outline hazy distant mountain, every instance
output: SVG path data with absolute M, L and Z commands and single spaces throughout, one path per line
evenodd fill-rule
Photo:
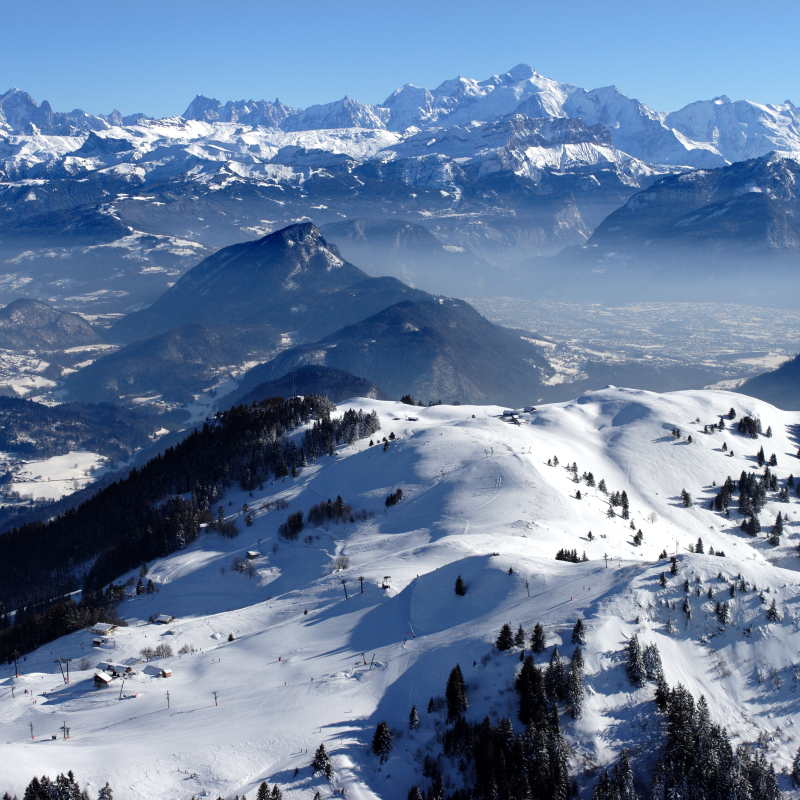
M 99 343 L 103 339 L 84 318 L 76 314 L 60 312 L 43 303 L 25 298 L 21 298 L 0 309 L 0 349 L 17 350 L 54 350 Z
M 445 245 L 426 228 L 420 225 L 395 219 L 355 219 L 322 226 L 323 234 L 334 243 L 348 260 L 358 265 L 371 275 L 391 275 L 413 286 L 438 294 L 452 295 L 458 292 L 466 295 L 486 290 L 500 271 L 462 246 Z
M 125 317 L 111 329 L 110 338 L 116 341 L 131 341 L 163 332 L 175 326 L 190 322 L 201 322 L 213 326 L 235 326 L 244 328 L 268 325 L 275 335 L 291 332 L 300 341 L 316 338 L 404 299 L 422 299 L 429 296 L 392 278 L 370 278 L 361 270 L 343 259 L 335 246 L 328 244 L 318 229 L 310 222 L 291 226 L 258 240 L 223 248 L 192 269 L 150 307 Z
M 28 296 L 93 312 L 127 312 L 147 305 L 210 250 L 261 236 L 304 219 L 323 224 L 363 218 L 392 218 L 425 226 L 447 246 L 464 247 L 492 265 L 507 268 L 527 259 L 553 256 L 566 247 L 582 247 L 601 220 L 660 177 L 694 168 L 709 169 L 775 152 L 800 153 L 800 118 L 794 104 L 766 105 L 718 97 L 669 113 L 655 111 L 612 86 L 588 90 L 546 78 L 526 64 L 482 81 L 459 77 L 430 90 L 405 84 L 380 105 L 367 105 L 349 97 L 299 110 L 275 100 L 222 101 L 197 95 L 182 115 L 153 121 L 141 115 L 58 113 L 16 89 L 0 96 L 0 260 L 10 265 L 0 288 L 0 303 L 15 299 L 22 284 Z M 119 246 L 114 267 L 91 247 L 163 236 L 155 248 Z M 498 284 L 488 272 L 485 292 Z M 82 275 L 75 287 L 68 270 Z
M 390 113 L 388 109 L 363 104 L 349 97 L 345 97 L 341 100 L 321 105 L 315 105 L 289 116 L 281 122 L 281 128 L 286 131 L 305 131 L 323 129 L 358 128 L 369 129 L 385 129 Z
M 184 112 L 182 117 L 187 120 L 194 120 L 212 123 L 217 122 L 230 122 L 253 126 L 277 127 L 283 120 L 298 112 L 275 99 L 274 103 L 262 100 L 256 101 L 229 101 L 224 104 L 215 99 L 197 95 Z
M 261 383 L 276 379 L 291 371 L 291 364 L 333 367 L 363 376 L 397 398 L 408 393 L 425 402 L 432 400 L 490 403 L 524 404 L 535 402 L 540 385 L 540 369 L 548 366 L 537 348 L 512 331 L 493 325 L 464 301 L 440 300 L 399 303 L 353 325 L 348 326 L 312 344 L 302 345 L 283 352 L 271 361 L 253 368 L 243 377 L 239 391 L 247 391 Z
M 781 366 L 774 370 L 755 377 L 745 382 L 737 391 L 744 394 L 764 400 L 780 408 L 787 410 L 800 410 L 800 354 L 794 358 L 785 362 Z
M 800 301 L 800 159 L 796 156 L 776 153 L 713 170 L 701 170 L 663 178 L 639 193 L 601 222 L 585 246 L 565 249 L 553 259 L 536 259 L 520 265 L 507 276 L 506 291 L 538 296 L 616 301 L 690 296 L 737 302 L 763 302 L 796 307 Z
M 214 331 L 202 324 L 184 324 L 160 335 L 135 343 L 103 357 L 69 376 L 64 384 L 68 401 L 106 401 L 127 404 L 139 396 L 162 396 L 167 402 L 183 404 L 191 400 L 193 394 L 208 386 L 217 374 L 220 366 L 237 364 L 244 356 L 245 351 L 229 334 Z
M 223 398 L 219 404 L 222 410 L 235 404 L 247 405 L 276 397 L 290 398 L 295 391 L 297 395 L 321 394 L 336 403 L 355 397 L 368 397 L 383 400 L 393 399 L 372 382 L 342 370 L 316 365 L 305 365 L 297 369 L 294 375 L 290 372 L 278 379 L 265 382 L 243 392 L 241 388 Z

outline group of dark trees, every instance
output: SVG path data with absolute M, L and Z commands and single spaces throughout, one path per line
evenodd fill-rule
M 18 609 L 12 625 L 5 614 L 0 619 L 0 661 L 12 663 L 15 653 L 26 654 L 55 639 L 81 629 L 92 626 L 99 622 L 107 622 L 122 626 L 128 625 L 116 615 L 115 608 L 120 599 L 120 591 L 124 597 L 124 587 L 111 584 L 107 591 L 85 592 L 78 603 L 68 594 L 54 602 L 45 601 Z
M 580 557 L 578 554 L 576 549 L 569 550 L 571 549 L 561 548 L 557 553 L 555 557 L 556 560 L 565 561 L 575 563 L 584 562 L 589 560 L 585 552 Z
M 138 469 L 133 469 L 126 479 L 111 484 L 80 505 L 50 521 L 23 526 L 0 536 L 0 563 L 16 565 L 14 570 L 7 571 L 0 589 L 0 600 L 6 608 L 19 608 L 37 604 L 55 604 L 66 593 L 79 587 L 84 565 L 92 564 L 83 580 L 84 592 L 94 592 L 121 574 L 141 564 L 181 549 L 197 538 L 202 522 L 215 523 L 210 510 L 234 482 L 248 490 L 274 475 L 275 480 L 337 446 L 374 433 L 379 427 L 377 415 L 349 410 L 340 417 L 331 416 L 336 407 L 325 398 L 312 395 L 275 404 L 269 402 L 235 407 L 210 419 L 181 442 Z M 293 429 L 313 421 L 300 446 L 286 435 Z
M 0 396 L 0 451 L 42 458 L 65 454 L 73 450 L 86 450 L 117 460 L 128 457 L 137 449 L 150 444 L 152 435 L 164 423 L 155 416 L 145 416 L 110 403 L 91 404 L 79 403 L 67 403 L 53 407 L 14 397 Z
M 44 775 L 40 778 L 34 777 L 28 785 L 23 796 L 23 800 L 89 800 L 89 796 L 86 790 L 81 788 L 71 769 L 66 775 L 61 774 L 53 780 Z M 107 781 L 105 786 L 101 787 L 98 793 L 97 800 L 113 800 L 113 792 Z M 7 791 L 3 796 L 3 800 L 12 800 Z M 13 800 L 17 800 L 16 795 Z
M 752 800 L 779 800 L 781 795 L 774 769 L 762 752 L 754 755 L 749 747 L 741 745 L 734 750 L 726 730 L 711 721 L 706 699 L 702 697 L 696 702 L 689 691 L 679 684 L 670 690 L 656 694 L 656 704 L 666 718 L 666 730 L 658 761 L 652 776 L 653 798 L 660 800 L 677 796 L 688 797 L 696 796 L 715 800 L 725 798 L 748 798 Z
M 351 506 L 343 501 L 339 494 L 334 502 L 330 499 L 311 506 L 306 516 L 306 523 L 315 527 L 325 526 L 329 524 L 352 523 L 374 517 L 374 511 L 368 512 L 362 509 L 354 511 Z M 305 527 L 302 510 L 289 515 L 286 521 L 279 526 L 278 531 L 280 537 L 290 541 L 295 541 Z
M 445 732 L 436 736 L 443 749 L 438 758 L 426 754 L 422 775 L 429 780 L 427 792 L 415 784 L 408 793 L 409 800 L 563 800 L 578 795 L 577 783 L 568 774 L 568 748 L 561 729 L 559 702 L 564 702 L 571 718 L 581 718 L 583 697 L 581 645 L 586 639 L 584 620 L 577 620 L 571 638 L 577 646 L 567 667 L 555 647 L 545 671 L 536 666 L 533 656 L 526 656 L 515 681 L 521 732 L 515 732 L 511 719 L 472 721 L 465 716 L 469 706 L 463 674 L 458 664 L 451 672 L 445 689 L 447 714 Z M 633 686 L 644 686 L 649 679 L 657 683 L 653 713 L 663 715 L 663 723 L 655 726 L 657 758 L 650 779 L 654 800 L 697 797 L 703 800 L 729 800 L 736 797 L 751 800 L 780 800 L 781 795 L 773 766 L 750 746 L 732 747 L 727 731 L 711 721 L 705 697 L 697 701 L 680 683 L 671 689 L 664 679 L 660 655 L 654 643 L 643 647 L 634 633 L 626 649 L 626 671 Z M 636 779 L 627 753 L 623 751 L 617 765 L 601 772 L 592 792 L 592 800 L 638 800 L 643 775 Z M 450 758 L 464 778 L 463 787 L 446 793 L 443 779 L 444 757 Z M 373 750 L 383 761 L 391 750 L 391 734 L 383 721 L 373 737 Z M 408 727 L 413 731 L 419 727 L 419 716 L 413 707 Z M 432 698 L 427 710 L 432 714 L 445 705 Z M 792 774 L 800 786 L 800 750 Z M 512 629 L 505 624 L 500 636 L 507 639 Z
M 742 517 L 741 529 L 752 536 L 757 536 L 761 531 L 759 516 L 769 498 L 769 492 L 777 492 L 779 501 L 788 502 L 791 489 L 796 486 L 800 494 L 800 482 L 796 482 L 791 474 L 782 486 L 775 472 L 774 474 L 766 465 L 762 474 L 749 473 L 743 470 L 736 485 L 729 475 L 721 486 L 718 493 L 710 503 L 712 509 L 730 516 L 729 508 L 735 491 L 738 491 L 738 512 Z M 769 535 L 769 542 L 776 547 L 780 542 L 784 521 L 779 512 Z
M 762 426 L 759 418 L 752 418 L 749 416 L 743 416 L 737 424 L 738 431 L 750 438 L 756 439 L 762 432 Z
M 386 507 L 390 507 L 398 503 L 403 497 L 403 491 L 400 487 L 394 492 L 389 494 L 386 499 L 385 502 Z

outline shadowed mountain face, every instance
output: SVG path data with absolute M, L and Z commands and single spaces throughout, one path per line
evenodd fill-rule
M 80 315 L 69 313 L 62 313 L 43 303 L 33 300 L 21 298 L 0 309 L 0 348 L 14 350 L 53 350 L 99 343 L 103 340 L 94 329 Z
M 222 400 L 224 409 L 235 404 L 249 405 L 253 403 L 276 397 L 289 398 L 295 393 L 300 396 L 316 394 L 328 397 L 332 402 L 337 403 L 355 397 L 366 397 L 383 400 L 393 399 L 372 382 L 342 370 L 316 365 L 306 365 L 297 369 L 294 378 L 291 372 L 278 379 L 260 384 L 248 391 L 232 393 Z
M 150 307 L 122 319 L 111 331 L 111 339 L 131 341 L 163 332 L 176 325 L 195 322 L 216 326 L 231 326 L 246 328 L 268 324 L 277 332 L 292 332 L 301 340 L 313 339 L 404 299 L 421 299 L 429 296 L 390 278 L 373 279 L 342 258 L 337 248 L 328 244 L 318 229 L 311 222 L 290 226 L 256 241 L 235 245 L 222 249 L 193 268 Z
M 69 377 L 64 384 L 70 400 L 92 402 L 104 401 L 125 402 L 142 395 L 162 395 L 165 400 L 182 403 L 190 401 L 193 394 L 211 383 L 219 366 L 235 363 L 243 357 L 243 348 L 230 337 L 198 324 L 186 324 L 154 337 L 134 343 L 100 359 Z
M 775 370 L 763 374 L 746 381 L 737 391 L 744 394 L 764 400 L 780 408 L 787 410 L 800 410 L 800 355 L 782 364 Z
M 348 260 L 358 264 L 371 275 L 390 275 L 412 285 L 435 293 L 453 296 L 480 292 L 494 284 L 498 270 L 466 248 L 444 244 L 425 227 L 407 221 L 391 219 L 357 219 L 324 225 L 322 231 L 329 240 L 333 241 Z
M 776 153 L 713 170 L 702 170 L 666 177 L 632 197 L 623 207 L 610 214 L 597 228 L 585 246 L 567 248 L 553 258 L 536 258 L 519 265 L 507 275 L 506 292 L 528 296 L 606 302 L 653 300 L 688 295 L 722 301 L 798 307 L 800 295 L 800 159 L 791 155 Z
M 432 302 L 402 302 L 356 324 L 348 326 L 313 344 L 302 345 L 282 353 L 272 361 L 255 367 L 245 375 L 239 391 L 246 391 L 265 381 L 273 380 L 290 372 L 292 363 L 322 365 L 362 375 L 395 397 L 409 393 L 424 401 L 440 399 L 445 402 L 504 403 L 519 405 L 536 401 L 541 384 L 539 368 L 547 366 L 538 349 L 511 331 L 494 326 L 463 301 L 441 300 Z

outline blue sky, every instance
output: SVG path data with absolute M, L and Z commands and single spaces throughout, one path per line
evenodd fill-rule
M 479 2 L 468 0 L 321 1 L 169 0 L 101 0 L 28 0 L 0 5 L 3 33 L 0 51 L 0 93 L 15 85 L 30 92 L 36 101 L 49 100 L 57 111 L 79 107 L 91 113 L 142 111 L 154 117 L 181 113 L 197 93 L 224 99 L 276 98 L 299 108 L 348 96 L 376 104 L 405 82 L 432 87 L 459 74 L 482 79 L 523 62 L 552 78 L 590 88 L 613 84 L 657 110 L 675 110 L 689 102 L 719 95 L 776 103 L 789 99 L 800 106 L 800 50 L 795 43 L 800 24 L 800 2 L 717 0 L 660 0 L 571 2 L 567 0 Z

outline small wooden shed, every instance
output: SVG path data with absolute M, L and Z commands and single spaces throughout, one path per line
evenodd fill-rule
M 155 622 L 158 624 L 168 624 L 174 621 L 176 619 L 172 616 L 167 614 L 161 614 L 156 617 Z
M 113 624 L 109 623 L 103 623 L 97 622 L 91 629 L 91 633 L 102 635 L 104 636 L 113 634 L 117 632 L 117 626 Z
M 108 687 L 111 683 L 112 677 L 104 672 L 97 672 L 94 677 L 94 681 L 95 687 L 99 688 L 103 688 Z

